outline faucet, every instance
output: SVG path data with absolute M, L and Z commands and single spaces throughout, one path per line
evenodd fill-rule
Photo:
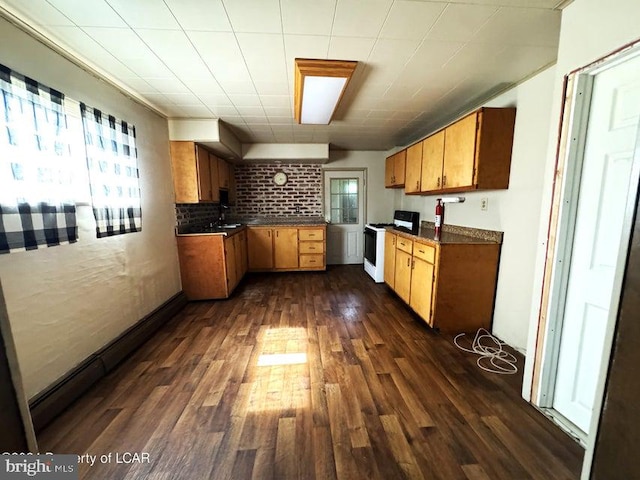
M 226 205 L 221 203 L 220 202 L 219 207 L 218 226 L 220 226 L 224 223 L 225 217 L 225 215 L 224 210 L 228 210 L 229 208 L 230 207 Z

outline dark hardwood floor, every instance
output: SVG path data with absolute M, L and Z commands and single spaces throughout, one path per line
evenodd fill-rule
M 358 266 L 330 267 L 326 273 L 249 274 L 230 300 L 192 303 L 158 334 L 51 424 L 39 437 L 41 451 L 98 455 L 96 465 L 81 464 L 80 479 L 347 479 L 469 479 L 578 479 L 583 449 L 520 397 L 521 376 L 486 374 L 475 365 L 476 358 L 453 347 L 451 338 L 429 330 L 386 286 L 374 284 Z M 149 455 L 149 462 L 119 463 L 126 452 Z

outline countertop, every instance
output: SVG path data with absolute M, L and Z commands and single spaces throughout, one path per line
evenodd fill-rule
M 389 227 L 385 229 L 397 234 L 411 239 L 426 240 L 431 243 L 444 244 L 502 244 L 502 232 L 450 225 L 445 225 L 439 239 L 435 239 L 434 225 L 433 222 L 427 222 L 423 221 L 417 235 Z
M 277 227 L 282 226 L 293 227 L 298 226 L 302 227 L 311 226 L 326 226 L 326 222 L 323 217 L 254 217 L 252 218 L 234 218 L 233 222 L 229 222 L 220 227 L 211 225 L 207 226 L 200 225 L 192 226 L 188 225 L 175 227 L 176 236 L 213 235 L 230 236 L 241 231 L 247 226 L 254 226 Z

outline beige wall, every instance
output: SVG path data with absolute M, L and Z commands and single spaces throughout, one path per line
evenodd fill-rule
M 0 255 L 0 274 L 10 321 L 27 395 L 31 397 L 50 385 L 80 362 L 179 291 L 181 287 L 173 227 L 175 222 L 166 120 L 134 102 L 105 83 L 82 70 L 33 39 L 4 20 L 0 18 L 0 63 L 63 92 L 69 97 L 105 111 L 136 126 L 142 198 L 143 232 L 101 239 L 95 238 L 95 225 L 90 205 L 79 207 L 79 243 L 10 254 Z

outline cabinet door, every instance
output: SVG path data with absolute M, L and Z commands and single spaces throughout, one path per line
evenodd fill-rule
M 406 160 L 407 150 L 402 150 L 396 154 L 395 158 L 394 171 L 394 186 L 405 186 L 405 178 Z
M 417 193 L 421 191 L 421 178 L 423 149 L 423 142 L 416 143 L 407 149 L 406 156 L 405 183 L 405 193 Z
M 248 268 L 247 236 L 246 231 L 244 231 L 238 234 L 241 252 L 240 263 L 241 267 L 242 277 L 247 272 Z
M 229 205 L 236 205 L 237 201 L 237 196 L 235 176 L 235 166 L 230 164 L 229 165 L 229 191 L 228 195 Z
M 412 256 L 404 251 L 397 249 L 396 254 L 395 283 L 395 290 L 399 297 L 407 303 L 410 301 L 411 281 L 411 266 Z
M 225 273 L 225 264 L 224 245 L 221 236 L 207 235 L 199 235 L 197 236 L 177 236 L 177 242 L 181 275 L 182 287 L 189 300 L 197 300 L 223 298 L 227 297 L 227 285 Z
M 220 188 L 227 189 L 229 188 L 229 168 L 227 162 L 222 159 L 218 159 L 218 168 L 220 183 Z
M 274 231 L 274 247 L 275 269 L 293 269 L 298 268 L 299 264 L 298 241 L 298 232 L 297 228 L 276 228 Z
M 247 231 L 248 266 L 252 270 L 269 270 L 273 268 L 273 245 L 272 230 L 269 228 L 249 228 Z
M 238 277 L 236 267 L 235 242 L 233 237 L 225 237 L 225 257 L 227 278 L 228 290 L 228 295 L 234 289 L 238 282 Z
M 462 119 L 445 129 L 445 135 L 444 160 L 443 167 L 443 188 L 448 189 L 462 187 L 471 187 L 473 184 L 473 178 L 475 163 L 475 155 L 477 123 L 478 113 L 476 112 Z
M 220 198 L 220 192 L 219 194 L 220 185 L 218 168 L 218 164 L 219 160 L 216 156 L 209 152 L 210 173 L 211 183 L 211 189 L 212 193 L 211 198 L 213 202 L 219 202 Z
M 445 139 L 445 131 L 443 130 L 427 138 L 423 142 L 422 157 L 421 188 L 421 192 L 433 191 L 441 189 Z
M 242 243 L 241 232 L 232 237 L 234 242 L 235 264 L 235 269 L 238 283 L 242 278 L 244 274 L 243 267 L 242 255 L 243 255 Z
M 395 160 L 395 155 L 386 158 L 385 169 L 385 187 L 393 187 L 394 170 Z
M 433 287 L 434 264 L 413 256 L 410 293 L 410 305 L 417 314 L 426 321 L 429 325 L 433 325 L 431 317 L 431 307 Z
M 175 199 L 175 203 L 197 203 L 199 199 L 198 183 L 197 178 L 198 174 L 195 156 L 195 146 L 194 142 L 182 141 L 170 141 L 170 147 L 172 171 L 174 185 Z
M 211 179 L 211 170 L 209 156 L 209 152 L 199 145 L 196 145 L 196 159 L 198 179 L 198 184 L 199 200 L 204 202 L 211 201 L 213 197 Z
M 384 267 L 384 282 L 392 288 L 394 288 L 396 251 L 396 235 L 386 230 L 385 236 Z

